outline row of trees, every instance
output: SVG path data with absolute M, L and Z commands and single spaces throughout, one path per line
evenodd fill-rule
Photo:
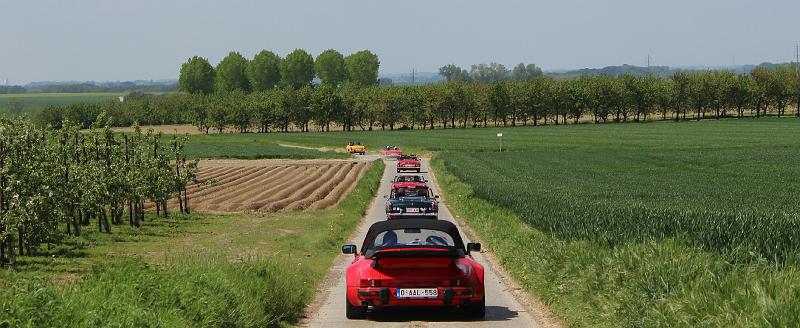
M 123 224 L 127 208 L 128 224 L 138 227 L 143 218 L 145 201 L 156 203 L 157 214 L 167 215 L 166 200 L 176 197 L 180 200 L 180 212 L 188 212 L 186 184 L 196 179 L 196 161 L 187 161 L 183 153 L 184 139 L 174 138 L 168 143 L 163 142 L 161 137 L 151 131 L 144 133 L 137 127 L 134 134 L 126 135 L 114 135 L 107 125 L 102 128 L 96 123 L 89 132 L 79 132 L 78 127 L 66 120 L 60 130 L 36 127 L 26 119 L 0 120 L 0 265 L 15 264 L 17 254 L 34 254 L 40 245 L 58 243 L 66 235 L 79 235 L 84 228 L 96 222 L 98 230 L 109 233 L 113 224 Z M 107 122 L 101 115 L 97 122 Z
M 453 64 L 446 65 L 439 69 L 439 73 L 446 81 L 471 82 L 480 82 L 487 83 L 509 81 L 525 81 L 534 79 L 543 76 L 542 70 L 534 64 L 528 64 L 520 63 L 509 71 L 504 65 L 493 62 L 489 64 L 483 64 L 472 65 L 469 71 Z
M 600 76 L 563 80 L 541 77 L 523 81 L 513 81 L 487 84 L 454 82 L 416 86 L 362 86 L 346 83 L 337 88 L 329 85 L 290 87 L 247 93 L 240 90 L 207 95 L 174 94 L 157 97 L 144 97 L 123 103 L 77 104 L 46 109 L 39 116 L 40 122 L 57 126 L 65 119 L 82 122 L 85 127 L 91 124 L 91 118 L 102 112 L 110 113 L 117 125 L 126 126 L 135 121 L 151 124 L 191 123 L 204 131 L 223 131 L 227 127 L 234 127 L 242 132 L 261 132 L 317 129 L 327 131 L 332 128 L 346 130 L 403 129 L 523 125 L 578 123 L 582 120 L 594 122 L 623 122 L 670 118 L 676 120 L 767 115 L 768 111 L 782 117 L 793 104 L 797 116 L 800 99 L 800 77 L 792 65 L 774 69 L 756 68 L 749 76 L 723 71 L 675 73 L 669 80 L 648 76 L 623 75 L 619 77 Z
M 297 89 L 311 85 L 315 77 L 319 78 L 321 85 L 336 88 L 345 83 L 350 83 L 360 86 L 372 85 L 378 82 L 379 61 L 377 56 L 368 50 L 359 51 L 346 57 L 332 48 L 319 54 L 315 60 L 306 50 L 297 49 L 282 58 L 270 51 L 262 51 L 249 60 L 237 52 L 230 52 L 216 67 L 212 67 L 206 58 L 195 56 L 182 65 L 179 80 L 180 89 L 191 94 L 204 94 L 234 92 L 268 91 L 280 87 L 291 87 Z

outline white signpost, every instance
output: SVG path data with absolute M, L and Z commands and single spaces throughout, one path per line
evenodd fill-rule
M 503 133 L 501 132 L 499 133 L 497 133 L 497 137 L 499 141 L 499 149 L 501 153 L 502 151 L 502 139 Z

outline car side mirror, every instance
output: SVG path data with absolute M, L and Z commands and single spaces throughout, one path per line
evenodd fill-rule
M 345 254 L 356 254 L 357 252 L 357 248 L 356 246 L 351 244 L 347 244 L 342 246 L 342 253 Z
M 433 196 L 438 199 L 439 198 L 441 197 L 438 195 Z
M 467 243 L 467 251 L 470 252 L 480 252 L 481 250 L 481 244 L 479 243 Z

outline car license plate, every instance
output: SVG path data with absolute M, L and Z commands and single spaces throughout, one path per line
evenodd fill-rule
M 411 213 L 419 213 L 420 211 L 420 209 L 418 208 L 408 208 L 407 207 L 406 212 Z
M 438 289 L 434 288 L 415 288 L 413 289 L 396 289 L 396 298 L 438 298 Z

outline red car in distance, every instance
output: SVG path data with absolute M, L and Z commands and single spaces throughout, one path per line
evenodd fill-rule
M 427 187 L 428 180 L 423 177 L 424 176 L 418 175 L 397 175 L 392 181 L 392 189 L 394 189 L 401 186 L 399 184 L 409 183 L 419 187 Z
M 398 173 L 405 171 L 411 171 L 419 173 L 421 170 L 421 163 L 419 159 L 416 155 L 401 155 L 398 159 L 396 168 Z
M 401 149 L 399 147 L 395 146 L 388 146 L 384 147 L 384 155 L 387 159 L 392 158 L 397 159 L 395 158 L 399 158 L 402 153 Z
M 355 245 L 344 245 L 341 250 L 346 254 L 354 254 L 353 261 L 346 270 L 346 315 L 348 319 L 364 319 L 369 311 L 395 307 L 437 307 L 462 309 L 464 315 L 474 318 L 482 318 L 485 314 L 484 268 L 470 256 L 471 251 L 480 251 L 480 243 L 469 243 L 465 246 L 455 225 L 449 221 L 417 219 L 407 219 L 373 223 L 368 232 L 359 253 Z

